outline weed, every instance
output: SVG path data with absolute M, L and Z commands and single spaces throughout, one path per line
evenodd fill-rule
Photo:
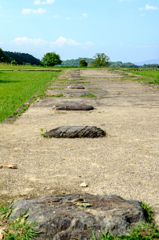
M 40 129 L 41 133 L 41 134 L 43 137 L 50 138 L 50 137 L 46 135 L 43 131 L 43 128 Z M 47 133 L 47 130 L 46 131 Z
M 61 94 L 56 94 L 58 95 L 53 95 L 51 96 L 58 97 L 63 97 L 65 95 Z
M 97 96 L 91 93 L 88 93 L 84 95 L 81 95 L 81 97 L 97 97 Z
M 129 231 L 128 232 L 129 235 L 116 236 L 115 234 L 112 234 L 106 231 L 105 231 L 103 235 L 99 230 L 99 232 L 100 238 L 96 238 L 96 237 L 91 227 L 90 227 L 92 235 L 93 236 L 89 238 L 92 240 L 127 240 L 150 240 L 154 239 L 155 240 L 159 239 L 159 231 L 158 227 L 156 227 L 152 224 L 141 222 L 140 224 L 136 225 Z M 83 239 L 78 239 L 81 240 Z
M 141 207 L 143 208 L 145 217 L 147 222 L 150 223 L 151 223 L 154 215 L 154 212 L 152 207 L 150 207 L 150 204 L 147 204 L 143 202 L 141 202 Z
M 4 233 L 5 231 L 5 240 L 30 240 L 38 234 L 34 228 L 34 227 L 37 223 L 35 222 L 29 223 L 27 220 L 29 216 L 28 211 L 23 214 L 13 222 L 14 221 L 9 221 L 10 217 L 11 214 L 14 208 L 12 207 L 10 207 L 0 206 L 0 214 L 1 224 L 5 226 Z M 13 202 L 12 200 L 11 205 Z
M 56 113 L 61 114 L 67 114 L 67 112 L 61 112 L 59 111 Z

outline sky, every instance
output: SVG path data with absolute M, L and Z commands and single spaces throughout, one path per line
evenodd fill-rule
M 97 53 L 104 53 L 109 56 L 111 61 L 134 62 L 138 62 L 153 59 L 159 59 L 159 0 L 13 0 L 0 0 L 0 47 L 5 51 L 28 53 L 41 60 L 47 52 L 57 52 L 62 60 L 81 58 L 85 57 L 92 58 Z

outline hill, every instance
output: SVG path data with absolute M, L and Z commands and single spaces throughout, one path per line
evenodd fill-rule
M 14 52 L 4 51 L 5 55 L 7 55 L 8 58 L 10 62 L 13 60 L 15 60 L 19 65 L 23 65 L 25 62 L 25 64 L 28 63 L 32 65 L 41 65 L 41 64 L 40 60 L 27 53 Z
M 135 64 L 141 66 L 146 65 L 155 64 L 159 65 L 159 59 L 152 59 L 150 60 L 145 61 L 134 63 Z

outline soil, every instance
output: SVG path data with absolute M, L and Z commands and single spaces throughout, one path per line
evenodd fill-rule
M 37 99 L 26 112 L 21 115 L 13 124 L 0 124 L 0 130 L 1 134 L 0 143 L 0 165 L 5 165 L 9 163 L 17 164 L 18 169 L 0 169 L 0 187 L 1 193 L 0 200 L 4 198 L 15 199 L 45 195 L 73 193 L 87 193 L 104 195 L 105 194 L 115 194 L 127 199 L 137 200 L 149 203 L 158 211 L 159 195 L 159 129 L 158 125 L 159 117 L 159 89 L 154 89 L 149 86 L 143 85 L 134 81 L 121 81 L 122 75 L 113 73 L 106 70 L 86 69 L 88 70 L 80 70 L 85 89 L 68 89 L 70 82 L 69 77 L 72 71 L 66 70 L 60 75 L 59 80 L 53 83 L 46 93 L 50 95 L 63 94 L 65 97 L 49 97 L 41 99 Z M 44 131 L 59 127 L 60 126 L 95 126 L 103 129 L 107 134 L 106 138 L 88 139 L 84 138 L 78 139 L 68 139 L 46 138 L 41 135 L 41 127 Z M 77 111 L 55 111 L 55 105 L 76 103 L 92 105 L 95 109 L 89 112 Z M 90 92 L 98 97 L 79 97 Z M 88 184 L 88 188 L 81 188 L 80 185 L 83 181 Z M 65 89 L 49 89 L 51 88 L 63 88 Z

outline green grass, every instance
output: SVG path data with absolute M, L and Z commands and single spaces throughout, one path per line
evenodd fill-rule
M 6 202 L 2 203 L 0 203 L 0 215 L 1 227 L 4 227 L 5 236 L 5 240 L 30 240 L 35 238 L 38 234 L 34 228 L 37 223 L 35 222 L 31 222 L 33 223 L 28 222 L 29 216 L 28 211 L 25 212 L 21 215 L 14 221 L 11 221 L 10 216 L 13 210 L 12 206 L 8 208 Z M 89 240 L 155 240 L 159 239 L 159 231 L 158 227 L 153 224 L 155 223 L 152 223 L 153 213 L 152 207 L 148 206 L 150 205 L 145 203 L 141 202 L 141 205 L 144 211 L 145 216 L 147 221 L 147 223 L 142 222 L 132 227 L 130 231 L 128 231 L 129 235 L 115 236 L 117 235 L 111 234 L 106 231 L 102 234 L 99 230 L 100 237 L 96 238 L 96 237 L 91 227 L 90 226 L 91 232 L 91 236 L 89 236 Z M 43 134 L 43 129 L 44 128 L 40 129 L 42 135 L 45 137 L 44 132 Z M 13 202 L 13 200 L 10 204 L 10 206 Z M 78 239 L 81 240 L 83 239 Z
M 151 71 L 153 70 L 145 70 L 141 71 L 137 72 L 139 71 L 134 71 L 130 70 L 129 73 L 131 73 L 142 76 L 145 76 L 149 78 L 154 78 L 150 80 L 152 81 L 153 79 L 154 83 L 159 84 L 159 71 L 157 70 Z M 146 81 L 147 81 L 146 77 L 144 80 L 142 78 L 142 82 L 143 81 L 145 80 Z
M 142 222 L 139 224 L 137 224 L 130 229 L 132 230 L 128 231 L 128 233 L 129 235 L 116 236 L 115 234 L 111 234 L 106 231 L 103 233 L 99 232 L 100 236 L 101 237 L 97 239 L 91 227 L 90 227 L 92 235 L 91 237 L 90 235 L 90 240 L 152 240 L 159 239 L 159 230 L 158 226 L 155 226 L 153 222 L 153 217 L 154 213 L 152 207 L 150 207 L 150 204 L 148 204 L 141 202 L 141 207 L 143 208 L 145 217 L 147 222 L 146 223 Z M 104 195 L 106 195 L 105 193 Z
M 87 93 L 87 94 L 80 96 L 83 97 L 97 97 L 97 96 L 91 93 Z
M 90 236 L 90 239 L 93 240 L 152 240 L 159 239 L 159 230 L 157 226 L 155 228 L 154 224 L 144 223 L 142 221 L 142 223 L 135 226 L 129 231 L 129 235 L 116 236 L 116 235 L 108 233 L 106 230 L 104 234 L 103 234 L 100 232 L 99 231 L 100 236 L 101 237 L 97 239 L 91 228 L 92 236 Z
M 28 212 L 26 212 L 21 215 L 14 221 L 10 221 L 10 216 L 13 210 L 13 208 L 7 208 L 4 204 L 0 204 L 0 214 L 1 228 L 3 225 L 4 229 L 4 234 L 5 232 L 4 239 L 7 240 L 30 240 L 34 238 L 37 234 L 35 228 L 34 228 L 37 223 L 35 222 L 31 222 L 33 223 L 28 222 L 29 215 Z M 13 204 L 13 201 L 12 202 Z
M 18 108 L 23 104 L 50 81 L 54 78 L 58 76 L 58 73 L 50 72 L 6 72 L 0 71 L 0 123 L 10 115 L 13 115 L 14 111 Z
M 64 97 L 64 95 L 62 94 L 51 95 L 47 95 L 45 92 L 45 89 L 44 91 L 41 91 L 38 95 L 39 98 L 41 99 L 49 97 Z

